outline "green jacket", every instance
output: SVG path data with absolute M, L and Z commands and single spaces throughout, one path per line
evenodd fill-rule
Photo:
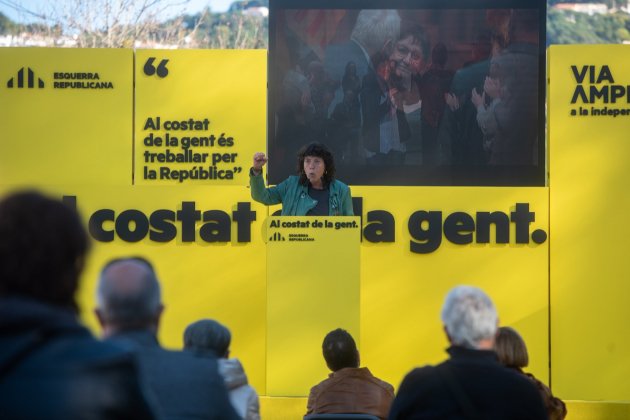
M 282 203 L 282 215 L 295 216 L 303 216 L 318 203 L 308 195 L 308 186 L 300 184 L 298 176 L 291 176 L 276 186 L 266 188 L 262 173 L 258 175 L 250 175 L 251 196 L 256 201 L 266 205 L 270 205 Z M 351 196 L 349 187 L 345 184 L 337 180 L 333 180 L 329 186 L 329 215 L 334 216 L 354 216 Z

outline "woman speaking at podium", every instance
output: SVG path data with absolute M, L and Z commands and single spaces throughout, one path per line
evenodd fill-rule
M 250 170 L 250 179 L 251 195 L 254 200 L 266 205 L 272 205 L 282 203 L 282 215 L 293 216 L 354 216 L 349 186 L 335 179 L 335 168 L 333 155 L 325 145 L 318 143 L 310 143 L 302 148 L 298 154 L 298 176 L 292 175 L 276 186 L 266 188 L 262 174 L 262 168 L 268 160 L 265 154 L 261 152 L 255 153 L 253 157 L 253 166 Z

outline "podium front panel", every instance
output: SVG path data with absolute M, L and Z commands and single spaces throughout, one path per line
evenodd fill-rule
M 330 372 L 326 366 L 322 353 L 322 341 L 327 333 L 337 328 L 346 329 L 359 343 L 360 287 L 360 217 L 288 217 L 269 217 L 265 236 L 267 244 L 267 396 L 307 396 L 311 387 L 327 377 Z

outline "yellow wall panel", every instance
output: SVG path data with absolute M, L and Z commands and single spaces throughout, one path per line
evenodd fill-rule
M 622 333 L 624 320 L 630 319 L 630 307 L 627 300 L 630 265 L 625 244 L 630 233 L 626 220 L 630 207 L 628 191 L 628 158 L 630 151 L 627 133 L 630 129 L 630 106 L 626 89 L 630 82 L 627 70 L 630 63 L 628 46 L 573 45 L 569 46 L 552 46 L 550 50 L 549 92 L 550 184 L 551 188 L 550 205 L 552 233 L 550 274 L 551 280 L 551 357 L 553 391 L 564 398 L 590 400 L 628 400 L 630 367 L 626 351 L 630 346 L 630 335 Z M 593 110 L 612 112 L 618 111 L 620 115 L 595 115 Z M 591 90 L 610 93 L 591 100 Z M 622 94 L 613 101 L 613 91 Z M 586 103 L 581 96 L 582 91 L 587 92 Z M 578 91 L 575 103 L 570 103 Z
M 0 52 L 0 84 L 2 91 L 0 98 L 0 126 L 3 130 L 0 158 L 0 183 L 12 184 L 129 185 L 131 181 L 131 135 L 133 104 L 133 50 L 122 49 L 2 48 Z M 32 87 L 29 87 L 29 70 L 32 71 Z
M 475 243 L 477 234 L 473 232 L 473 243 L 468 245 L 456 245 L 444 238 L 438 249 L 432 253 L 420 254 L 410 252 L 410 242 L 414 240 L 409 231 L 408 223 L 411 215 L 419 210 L 443 212 L 443 221 L 452 212 L 465 212 L 475 218 L 477 212 L 500 211 L 509 215 L 515 208 L 516 203 L 529 203 L 529 211 L 535 213 L 535 220 L 530 225 L 530 233 L 538 229 L 548 232 L 548 188 L 439 188 L 353 187 L 353 195 L 363 197 L 363 225 L 367 223 L 367 212 L 384 208 L 395 217 L 396 243 L 371 243 L 364 238 L 362 243 L 361 292 L 361 360 L 377 375 L 397 387 L 405 374 L 413 367 L 441 361 L 448 356 L 444 351 L 448 346 L 440 319 L 441 306 L 449 289 L 460 284 L 474 285 L 486 290 L 497 306 L 501 324 L 516 327 L 526 340 L 530 354 L 530 371 L 543 381 L 548 379 L 548 243 L 515 244 L 514 222 L 510 224 L 510 244 L 497 244 L 493 233 L 488 244 Z
M 137 50 L 136 55 L 135 150 L 135 183 L 142 185 L 245 185 L 248 181 L 248 172 L 253 154 L 264 146 L 266 134 L 266 50 Z M 158 145 L 154 138 L 159 138 L 163 142 Z M 177 161 L 178 154 L 184 162 Z M 171 142 L 166 145 L 167 135 Z

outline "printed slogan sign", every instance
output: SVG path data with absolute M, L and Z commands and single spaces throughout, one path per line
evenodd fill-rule
M 321 342 L 327 333 L 337 328 L 347 329 L 358 342 L 360 338 L 360 219 L 356 217 L 268 217 L 266 234 L 267 242 L 267 372 L 300 371 L 300 375 L 269 375 L 267 379 L 267 391 L 273 395 L 295 396 L 306 395 L 311 387 L 327 375 L 327 370 L 321 356 Z M 286 337 L 292 337 L 293 343 L 287 346 Z
M 252 154 L 257 151 L 253 145 L 263 143 L 266 135 L 264 116 L 266 92 L 266 72 L 260 71 L 266 61 L 265 51 L 252 51 L 246 56 L 230 50 L 168 51 L 137 50 L 136 55 L 136 82 L 134 183 L 141 185 L 181 185 L 200 184 L 241 185 L 246 183 Z
M 133 101 L 133 51 L 121 49 L 79 49 L 5 48 L 1 50 L 0 87 L 0 124 L 2 128 L 0 158 L 0 181 L 4 184 L 49 185 L 53 184 L 72 185 L 129 185 L 131 181 L 131 144 Z
M 629 85 L 621 83 L 616 83 L 610 64 L 604 64 L 602 65 L 570 65 L 571 73 L 576 84 L 575 89 L 571 98 L 571 104 L 579 105 L 579 108 L 574 108 L 570 111 L 571 116 L 611 116 L 613 117 L 630 115 L 630 90 Z M 625 67 L 617 66 L 618 70 L 625 72 Z
M 553 230 L 550 251 L 551 355 L 551 372 L 555 393 L 583 400 L 627 400 L 630 390 L 627 378 L 630 373 L 630 363 L 626 351 L 630 346 L 630 335 L 618 333 L 625 328 L 618 322 L 630 318 L 630 308 L 627 302 L 630 273 L 627 244 L 629 233 L 627 220 L 630 209 L 628 159 L 630 155 L 630 72 L 630 47 L 626 45 L 564 45 L 550 47 L 549 125 L 551 170 L 550 215 Z M 628 418 L 628 410 L 622 415 L 602 415 L 598 418 Z M 576 369 L 580 365 L 579 377 L 589 380 L 576 380 Z

